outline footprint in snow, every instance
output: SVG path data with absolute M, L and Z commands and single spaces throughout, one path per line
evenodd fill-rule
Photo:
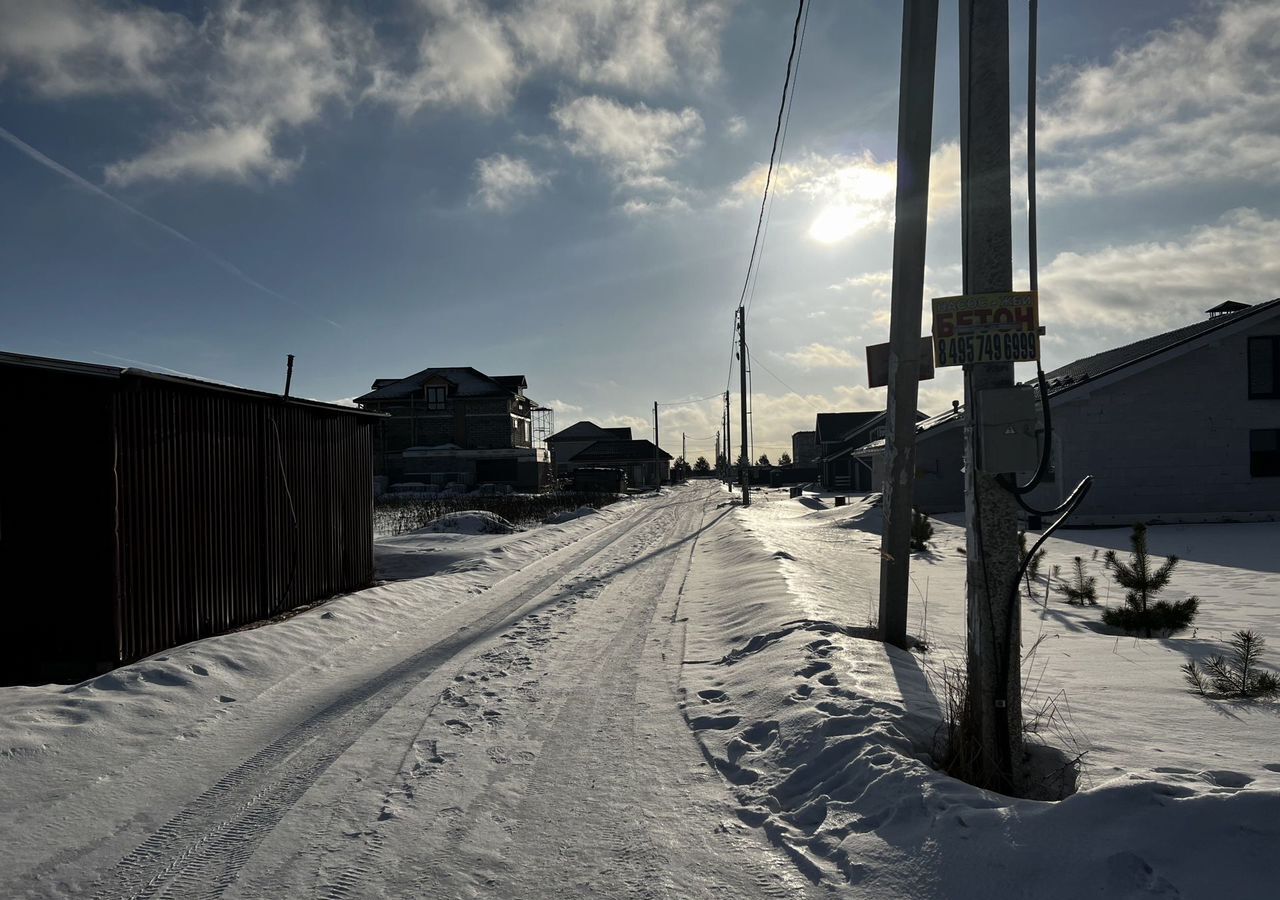
M 192 664 L 187 667 L 192 673 L 201 676 L 209 676 L 209 671 L 204 667 L 197 664 Z
M 697 696 L 705 703 L 721 703 L 726 702 L 729 698 L 725 692 L 713 689 L 705 689 L 697 692 Z

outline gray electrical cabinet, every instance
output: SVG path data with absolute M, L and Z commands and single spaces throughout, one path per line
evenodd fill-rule
M 987 389 L 981 393 L 980 422 L 981 470 L 991 473 L 1016 473 L 1033 472 L 1039 463 L 1040 453 L 1036 434 L 1038 423 L 1035 400 L 1036 396 L 1034 386 L 1021 386 L 1012 388 Z

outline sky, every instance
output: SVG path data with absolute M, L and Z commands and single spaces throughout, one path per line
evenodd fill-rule
M 719 394 L 730 387 L 737 421 L 737 373 L 729 370 L 734 311 L 744 286 L 797 6 L 781 0 L 412 0 L 134 3 L 127 0 L 0 0 L 0 350 L 175 372 L 266 390 L 282 390 L 286 354 L 296 354 L 294 393 L 333 402 L 365 393 L 375 378 L 402 377 L 431 366 L 471 366 L 489 374 L 526 374 L 530 397 L 554 409 L 557 428 L 584 418 L 649 434 L 658 400 L 664 449 L 710 456 L 720 413 Z M 1280 3 L 1183 0 L 1040 0 L 1037 131 L 1040 284 L 1045 368 L 1191 322 L 1225 298 L 1252 303 L 1280 296 Z M 754 450 L 776 458 L 819 412 L 883 408 L 885 391 L 867 389 L 864 346 L 887 340 L 902 8 L 892 0 L 810 0 L 787 127 L 749 303 Z M 957 2 L 940 3 L 926 297 L 960 293 Z M 1027 288 L 1025 157 L 1026 3 L 1010 2 L 1015 288 Z M 962 396 L 957 369 L 921 385 L 921 409 L 935 413 Z

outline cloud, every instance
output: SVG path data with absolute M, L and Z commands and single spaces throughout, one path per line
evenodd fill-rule
M 207 65 L 180 111 L 183 122 L 138 156 L 112 164 L 106 171 L 108 183 L 125 185 L 144 180 L 172 180 L 190 177 L 244 181 L 259 177 L 272 182 L 290 177 L 301 160 L 282 156 L 276 144 L 280 134 L 318 120 L 328 103 L 348 97 L 358 73 L 360 52 L 368 36 L 364 26 L 311 0 L 251 8 L 239 0 L 227 0 L 204 21 L 200 31 Z
M 856 368 L 862 363 L 846 350 L 815 342 L 792 352 L 782 354 L 783 358 L 802 369 L 827 368 Z
M 8 70 L 40 96 L 56 99 L 136 93 L 162 95 L 169 90 L 164 69 L 195 37 L 195 28 L 182 16 L 140 6 L 110 8 L 90 0 L 42 0 L 38 2 L 0 2 L 0 80 Z
M 651 109 L 643 103 L 628 106 L 610 98 L 595 96 L 583 96 L 554 108 L 550 116 L 564 136 L 569 150 L 575 155 L 593 159 L 601 163 L 620 188 L 641 192 L 673 193 L 679 189 L 662 173 L 700 144 L 704 128 L 702 120 L 696 110 L 688 107 L 681 110 Z
M 1175 184 L 1235 180 L 1259 185 L 1280 183 L 1280 6 L 1269 0 L 1227 2 L 1147 36 L 1142 42 L 1117 51 L 1107 63 L 1059 68 L 1046 79 L 1048 100 L 1039 115 L 1037 140 L 1042 159 L 1042 174 L 1038 186 L 1045 197 L 1099 194 L 1166 187 Z
M 535 172 L 526 160 L 501 153 L 477 160 L 475 177 L 476 183 L 474 202 L 492 211 L 501 212 L 511 209 L 517 202 L 534 194 L 550 182 L 549 175 Z
M 418 45 L 416 67 L 407 73 L 380 66 L 375 67 L 373 82 L 364 95 L 394 105 L 402 115 L 411 115 L 427 105 L 466 108 L 485 114 L 495 114 L 510 104 L 523 73 L 500 20 L 492 15 L 483 4 L 469 0 L 428 0 L 422 4 L 428 15 L 428 22 Z
M 719 76 L 719 36 L 727 17 L 727 3 L 696 0 L 632 0 L 622 3 L 593 0 L 538 0 L 517 4 L 476 0 L 424 0 L 419 4 L 423 32 L 414 57 L 405 66 L 384 62 L 376 66 L 367 96 L 394 105 L 402 115 L 411 115 L 428 106 L 450 107 L 494 116 L 509 107 L 522 83 L 536 74 L 553 74 L 573 85 L 620 89 L 644 95 L 690 83 L 705 84 Z
M 860 154 L 836 154 L 827 156 L 811 153 L 796 161 L 776 166 L 770 187 L 773 196 L 799 195 L 808 199 L 814 210 L 808 236 L 823 243 L 836 243 L 868 230 L 885 230 L 893 227 L 896 192 L 896 162 L 878 161 L 868 150 Z M 959 148 L 957 143 L 946 143 L 934 150 L 931 156 L 929 210 L 931 220 L 950 213 L 959 207 Z M 768 169 L 766 164 L 760 164 L 731 187 L 729 203 L 757 202 L 763 191 Z
M 1055 323 L 1079 329 L 1118 329 L 1151 334 L 1200 319 L 1204 310 L 1227 298 L 1255 302 L 1280 295 L 1280 255 L 1274 251 L 1280 244 L 1280 219 L 1269 218 L 1252 209 L 1236 209 L 1211 225 L 1201 226 L 1174 240 L 1109 246 L 1090 252 L 1060 252 L 1040 273 L 1041 319 L 1053 333 Z
M 724 129 L 727 136 L 733 139 L 739 138 L 747 132 L 748 128 L 745 118 L 741 116 L 732 116 L 726 121 Z

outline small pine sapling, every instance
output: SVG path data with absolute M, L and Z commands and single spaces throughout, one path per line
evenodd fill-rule
M 1096 577 L 1087 575 L 1083 557 L 1076 555 L 1073 559 L 1073 573 L 1070 582 L 1059 582 L 1056 590 L 1064 596 L 1069 604 L 1082 606 L 1086 605 L 1097 606 L 1096 589 Z
M 1273 696 L 1280 691 L 1280 681 L 1272 673 L 1259 670 L 1257 661 L 1266 645 L 1264 639 L 1252 630 L 1236 631 L 1231 641 L 1231 654 L 1229 659 L 1216 654 L 1206 661 L 1202 671 L 1193 660 L 1182 666 L 1184 677 L 1193 690 L 1202 695 L 1213 693 L 1228 698 L 1249 698 Z
M 1174 603 L 1153 598 L 1169 584 L 1173 572 L 1179 561 L 1176 556 L 1171 555 L 1153 571 L 1147 548 L 1147 530 L 1145 524 L 1134 524 L 1130 540 L 1132 550 L 1128 561 L 1121 561 L 1114 550 L 1108 550 L 1104 557 L 1104 564 L 1118 585 L 1126 590 L 1125 606 L 1107 609 L 1103 614 L 1103 622 L 1130 633 L 1150 637 L 1155 632 L 1168 634 L 1185 629 L 1195 618 L 1199 601 L 1195 595 Z
M 910 548 L 915 551 L 922 551 L 927 549 L 927 544 L 934 534 L 934 529 L 927 515 L 918 510 L 912 510 L 912 516 L 910 534 Z

